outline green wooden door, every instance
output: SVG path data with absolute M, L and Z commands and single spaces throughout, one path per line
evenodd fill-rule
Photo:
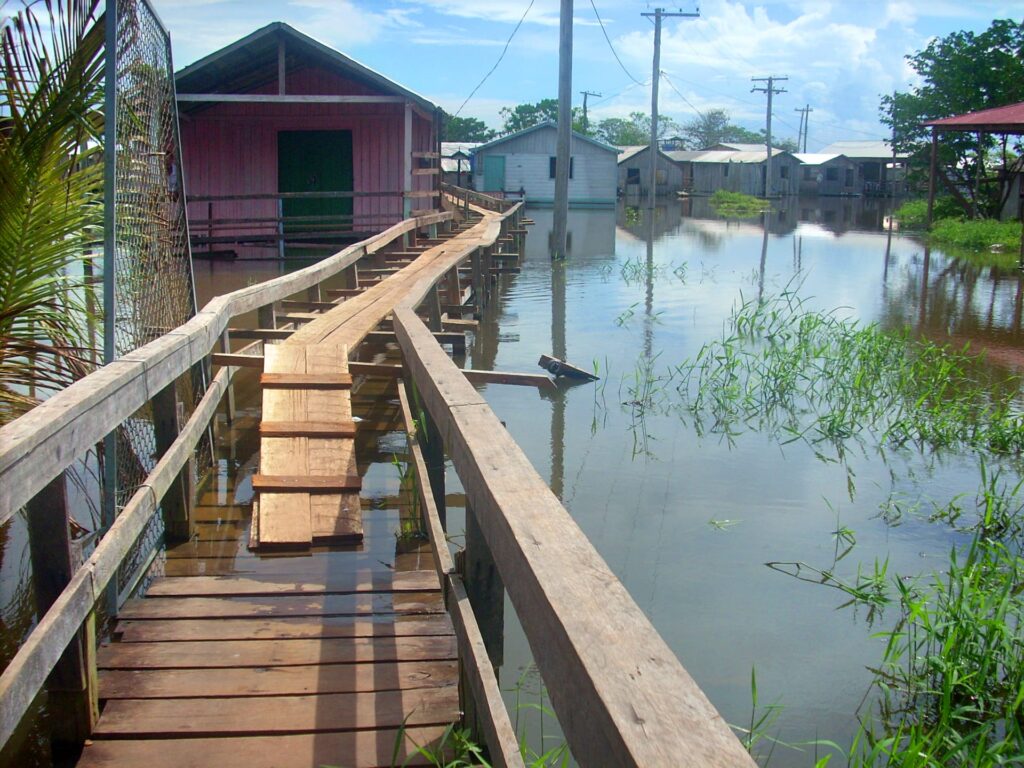
M 497 156 L 485 155 L 484 160 L 484 189 L 481 191 L 503 191 L 505 183 L 505 156 Z
M 278 135 L 278 192 L 353 191 L 352 131 L 280 131 Z M 324 198 L 316 199 L 286 198 L 283 202 L 284 217 L 352 216 L 353 198 Z M 286 222 L 285 233 L 314 230 L 331 231 L 352 230 L 351 218 L 338 220 Z

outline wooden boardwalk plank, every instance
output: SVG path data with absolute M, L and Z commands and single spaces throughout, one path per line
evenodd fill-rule
M 270 639 L 385 637 L 429 635 L 451 635 L 453 631 L 448 615 L 417 615 L 413 614 L 362 617 L 329 616 L 313 618 L 276 617 L 261 619 L 218 619 L 130 620 L 120 621 L 116 627 L 122 642 L 254 640 Z
M 381 613 L 436 613 L 444 610 L 439 592 L 345 594 L 341 595 L 216 597 L 132 599 L 126 602 L 118 616 L 123 619 L 220 618 L 241 618 L 283 616 L 355 615 Z
M 344 573 L 332 574 L 325 580 L 304 581 L 297 574 L 291 579 L 254 578 L 243 576 L 217 576 L 165 577 L 155 582 L 146 593 L 150 597 L 182 597 L 205 596 L 298 594 L 339 594 L 365 592 L 426 591 L 440 589 L 436 573 L 432 571 L 415 571 L 388 573 L 355 570 Z
M 149 737 L 153 738 L 312 733 L 363 729 L 395 728 L 403 726 L 441 725 L 457 721 L 460 716 L 457 686 L 406 691 L 369 692 L 358 694 L 328 694 L 312 696 L 279 696 L 268 702 L 265 698 L 117 700 L 109 701 L 95 731 L 97 738 Z
M 380 662 L 443 660 L 456 658 L 457 651 L 454 636 L 439 635 L 384 638 L 348 638 L 226 641 L 222 642 L 186 641 L 143 643 L 111 643 L 101 646 L 97 655 L 98 667 L 102 669 L 181 669 L 259 667 L 308 665 L 312 663 L 327 664 L 342 664 Z
M 458 677 L 458 662 L 454 660 L 443 661 L 351 664 L 324 664 L 251 668 L 187 669 L 101 670 L 99 680 L 104 699 L 178 698 L 301 695 L 397 690 L 450 686 Z
M 369 730 L 365 731 L 274 736 L 170 739 L 120 740 L 96 740 L 84 748 L 78 768 L 123 768 L 127 766 L 153 768 L 301 768 L 322 768 L 326 766 L 343 766 L 347 768 L 382 768 L 393 765 L 392 756 L 400 732 L 396 730 Z M 399 750 L 398 765 L 428 765 L 426 758 L 416 754 L 416 746 L 439 743 L 444 731 L 443 727 L 408 728 L 404 733 L 405 740 Z

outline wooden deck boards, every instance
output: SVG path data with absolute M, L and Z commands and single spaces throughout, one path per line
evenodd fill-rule
M 120 612 L 114 640 L 98 650 L 101 714 L 92 742 L 82 752 L 80 767 L 139 766 L 281 768 L 332 765 L 366 768 L 391 765 L 397 750 L 398 764 L 425 764 L 416 747 L 438 743 L 447 725 L 460 719 L 457 645 L 427 544 L 414 541 L 397 546 L 393 528 L 381 527 L 378 511 L 367 509 L 366 536 L 359 492 L 342 487 L 358 480 L 347 354 L 429 270 L 448 270 L 483 231 L 471 227 L 453 243 L 432 244 L 416 262 L 324 314 L 315 316 L 289 340 L 265 347 L 262 429 L 255 522 L 249 505 L 235 503 L 231 492 L 223 505 L 215 494 L 204 495 L 195 515 L 197 535 L 190 541 L 170 547 L 153 567 L 157 576 L 144 598 L 129 600 Z M 256 528 L 259 550 L 247 549 L 251 526 Z

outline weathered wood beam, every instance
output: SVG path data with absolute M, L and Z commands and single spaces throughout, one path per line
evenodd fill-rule
M 176 97 L 178 102 L 192 103 L 197 102 L 252 103 L 299 104 L 311 104 L 315 103 L 330 104 L 404 104 L 406 99 L 396 96 L 380 96 L 324 95 L 268 94 L 244 93 L 240 94 L 218 93 L 178 93 Z

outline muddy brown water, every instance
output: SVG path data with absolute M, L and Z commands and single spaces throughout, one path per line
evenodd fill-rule
M 469 345 L 465 366 L 532 372 L 544 352 L 589 369 L 598 360 L 602 383 L 564 388 L 543 396 L 528 387 L 482 386 L 488 402 L 618 577 L 728 722 L 741 726 L 751 720 L 750 670 L 756 669 L 760 701 L 783 707 L 771 735 L 793 743 L 822 737 L 847 745 L 882 646 L 872 635 L 891 626 L 892 617 L 839 606 L 843 595 L 769 570 L 767 561 L 801 561 L 824 567 L 831 563 L 837 526 L 852 528 L 858 544 L 837 570 L 849 578 L 860 564 L 888 558 L 890 572 L 916 574 L 941 568 L 958 535 L 913 513 L 893 527 L 878 514 L 886 499 L 945 503 L 961 492 L 973 497 L 979 482 L 978 457 L 971 452 L 851 451 L 846 465 L 823 461 L 806 444 L 781 445 L 776 438 L 750 430 L 729 439 L 697 432 L 676 414 L 648 411 L 639 428 L 623 382 L 641 359 L 654 359 L 656 369 L 681 363 L 720 332 L 740 297 L 772 296 L 795 287 L 812 308 L 834 310 L 893 329 L 909 327 L 931 339 L 988 348 L 994 373 L 1006 373 L 1021 364 L 1022 283 L 1016 274 L 964 264 L 905 235 L 885 231 L 886 200 L 785 200 L 763 226 L 760 220 L 727 221 L 717 218 L 704 200 L 672 201 L 650 212 L 632 208 L 570 212 L 570 259 L 554 267 L 547 254 L 552 212 L 535 208 L 521 273 L 503 277 L 503 288 Z M 366 556 L 386 560 L 402 553 L 390 535 L 399 529 L 398 472 L 390 463 L 404 441 L 384 422 L 362 444 L 361 470 L 371 518 Z M 536 751 L 561 742 L 556 723 L 533 708 L 541 699 L 528 645 L 506 598 L 500 677 L 514 718 Z M 0 531 L 0 596 L 3 661 L 7 661 L 34 620 L 23 521 L 17 518 Z M 227 504 L 245 503 L 246 476 L 254 469 L 256 398 L 241 399 L 249 414 L 219 446 L 218 471 L 209 492 Z M 285 266 L 255 262 L 196 262 L 199 301 L 281 273 Z M 44 713 L 25 732 L 22 748 L 0 757 L 2 765 L 48 765 Z M 801 752 L 778 747 L 771 765 L 812 765 L 813 747 Z M 465 518 L 456 505 L 449 513 L 449 531 L 459 544 Z M 449 495 L 458 504 L 458 479 L 449 471 Z M 392 407 L 379 413 L 367 404 L 366 416 L 392 418 Z

